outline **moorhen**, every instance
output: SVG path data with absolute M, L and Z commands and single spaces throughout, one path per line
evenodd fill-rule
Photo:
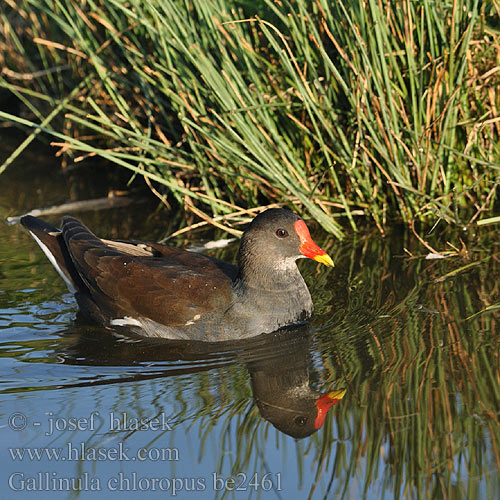
M 296 265 L 296 259 L 306 257 L 332 267 L 332 259 L 313 242 L 305 222 L 297 215 L 287 209 L 270 209 L 256 216 L 243 235 L 239 248 L 238 267 L 208 256 L 154 243 L 118 241 L 100 239 L 78 220 L 68 216 L 63 218 L 60 230 L 33 216 L 25 216 L 20 221 L 29 231 L 75 296 L 81 311 L 87 317 L 107 327 L 122 327 L 144 336 L 205 341 L 221 341 L 245 338 L 275 331 L 283 327 L 305 321 L 312 315 L 313 304 L 307 287 Z

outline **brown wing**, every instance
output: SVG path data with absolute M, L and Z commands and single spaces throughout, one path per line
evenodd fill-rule
M 219 267 L 216 263 L 206 256 L 176 249 L 170 257 L 157 257 L 127 253 L 107 244 L 98 238 L 76 219 L 67 217 L 63 219 L 62 231 L 72 259 L 79 274 L 88 287 L 91 295 L 98 304 L 105 308 L 107 313 L 114 317 L 146 317 L 165 325 L 182 326 L 200 314 L 201 321 L 204 315 L 222 312 L 230 305 L 232 298 L 231 280 Z

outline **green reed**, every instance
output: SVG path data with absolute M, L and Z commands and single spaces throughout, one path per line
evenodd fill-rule
M 398 218 L 411 225 L 415 219 L 464 223 L 477 219 L 493 208 L 498 183 L 500 123 L 498 85 L 499 3 L 475 0 L 423 1 L 354 1 L 298 0 L 246 2 L 219 0 L 185 2 L 117 1 L 24 0 L 19 3 L 4 1 L 0 39 L 3 49 L 0 87 L 16 96 L 24 106 L 21 113 L 0 112 L 0 118 L 31 129 L 33 134 L 48 133 L 67 155 L 65 162 L 98 156 L 145 177 L 149 184 L 201 215 L 226 217 L 233 212 L 272 202 L 298 207 L 340 238 L 347 223 L 356 231 L 360 218 L 373 220 L 383 233 L 389 219 Z M 14 154 L 20 154 L 34 134 Z M 12 161 L 7 159 L 0 171 Z

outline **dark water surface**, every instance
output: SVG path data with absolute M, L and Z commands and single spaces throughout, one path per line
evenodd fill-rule
M 137 496 L 189 498 L 276 498 L 280 499 L 331 498 L 429 498 L 472 499 L 499 498 L 500 431 L 499 286 L 498 237 L 487 231 L 475 236 L 468 232 L 437 235 L 436 246 L 445 250 L 447 241 L 460 248 L 462 239 L 470 253 L 441 260 L 409 259 L 404 248 L 416 255 L 425 254 L 406 233 L 398 232 L 384 239 L 374 233 L 340 244 L 316 229 L 314 239 L 332 255 L 337 265 L 333 270 L 310 262 L 299 262 L 317 309 L 308 327 L 220 346 L 140 340 L 97 328 L 78 318 L 76 303 L 41 251 L 21 227 L 0 224 L 0 354 L 1 498 L 76 498 L 133 498 Z M 0 219 L 39 207 L 106 194 L 89 190 L 83 173 L 64 178 L 55 167 L 40 168 L 38 153 L 26 154 L 0 178 Z M 155 211 L 155 204 L 137 203 L 125 208 L 76 214 L 101 236 L 157 240 L 176 229 L 182 214 L 169 221 L 167 211 Z M 314 433 L 315 401 L 325 392 L 345 388 L 345 397 L 331 408 L 321 429 Z M 191 234 L 190 243 L 227 235 L 211 232 Z M 218 257 L 233 260 L 237 246 L 215 252 Z M 46 217 L 57 225 L 60 216 Z M 187 243 L 178 237 L 171 244 Z

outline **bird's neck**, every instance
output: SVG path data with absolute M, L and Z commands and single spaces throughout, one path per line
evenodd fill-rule
M 277 261 L 272 260 L 268 261 L 262 259 L 242 258 L 240 255 L 239 266 L 239 270 L 237 280 L 242 288 L 255 289 L 261 291 L 284 293 L 300 289 L 307 288 L 303 278 L 299 271 L 294 258 L 290 258 Z
M 275 331 L 284 326 L 305 321 L 311 316 L 313 308 L 312 300 L 307 287 L 295 263 L 292 268 L 280 270 L 275 268 L 264 272 L 262 268 L 254 270 L 249 266 L 243 267 L 234 283 L 234 288 L 237 299 L 234 305 L 237 309 L 241 308 L 240 315 L 250 314 L 249 322 L 251 329 L 260 330 L 263 334 Z

